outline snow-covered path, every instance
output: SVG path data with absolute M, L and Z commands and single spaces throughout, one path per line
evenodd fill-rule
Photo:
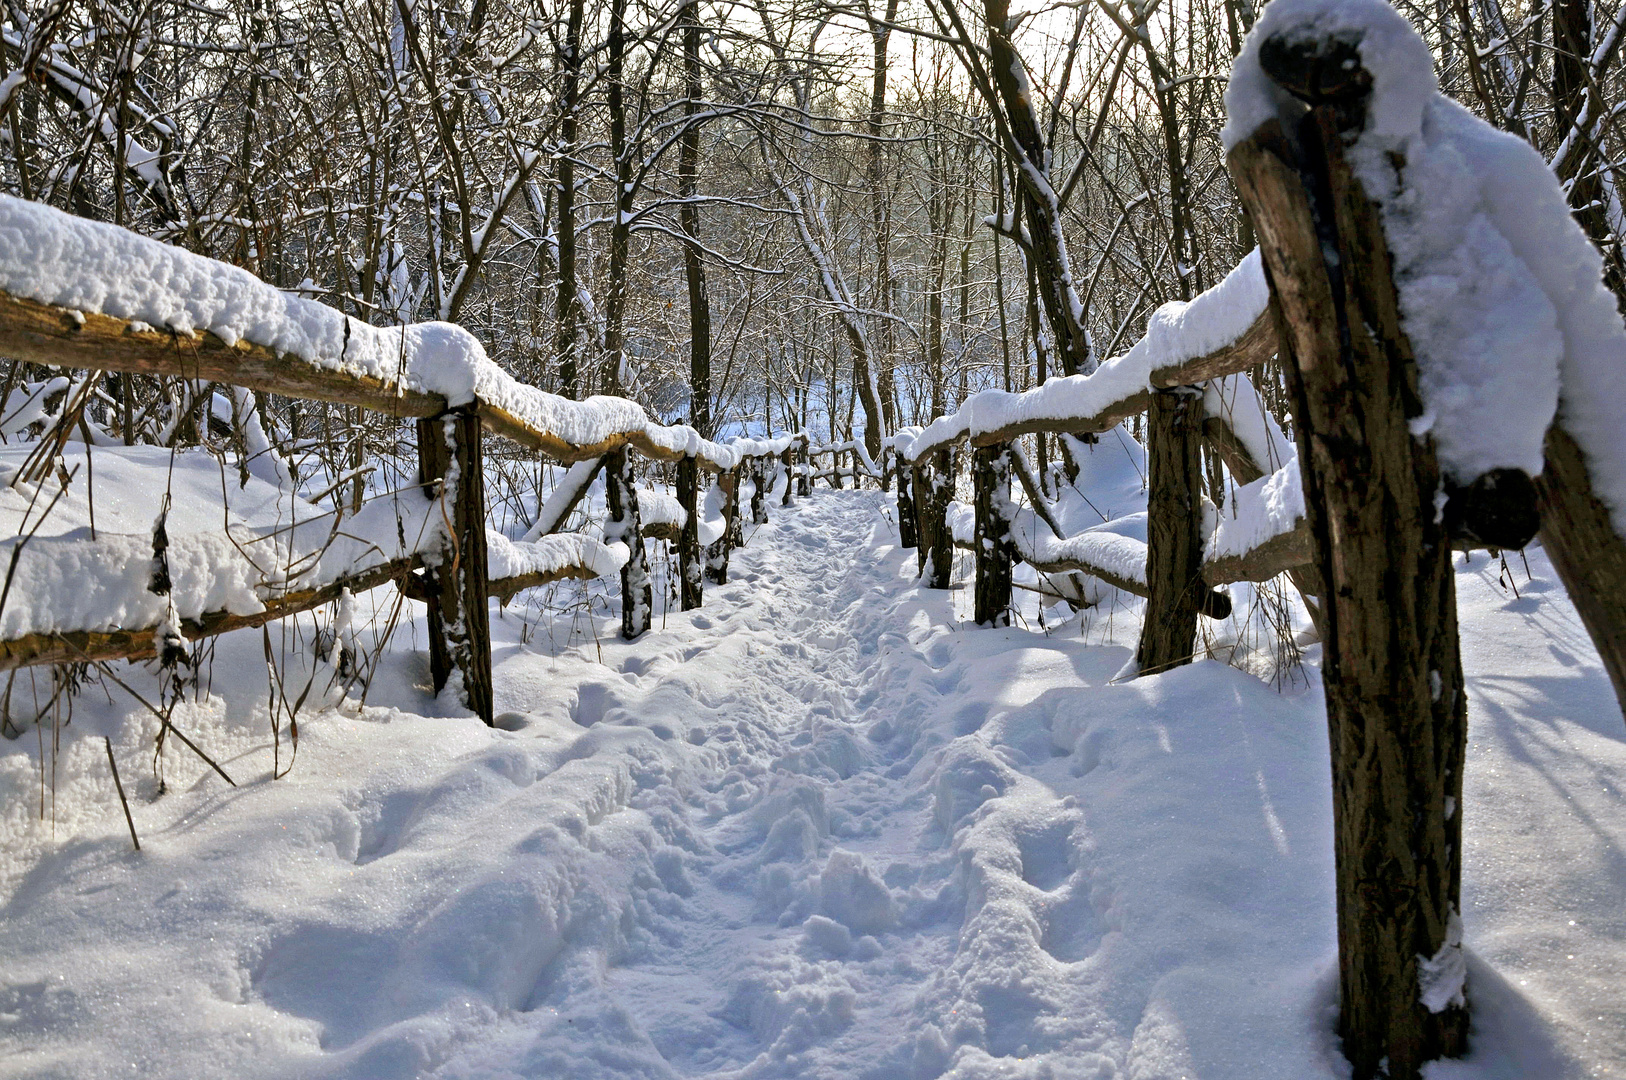
M 1134 619 L 1099 614 L 1086 634 L 967 628 L 960 594 L 918 590 L 878 493 L 819 492 L 758 531 L 734 557 L 732 582 L 630 646 L 600 631 L 550 645 L 512 613 L 494 622 L 501 731 L 433 715 L 414 653 L 375 682 L 374 706 L 305 720 L 298 768 L 271 784 L 264 715 L 239 702 L 177 715 L 244 784 L 234 791 L 212 776 L 135 808 L 145 850 L 131 854 L 94 739 L 69 753 L 58 781 L 75 837 L 42 856 L 0 866 L 0 1076 L 915 1078 L 1334 1078 L 1345 1074 L 1330 1044 L 1332 912 L 1325 732 L 1314 675 L 1280 691 L 1214 661 L 1116 686 Z M 1496 969 L 1476 961 L 1477 1057 L 1441 1077 L 1608 1076 L 1626 1060 L 1622 1006 L 1606 990 L 1622 971 L 1618 798 L 1626 757 L 1603 679 L 1568 608 L 1534 557 L 1535 587 L 1507 605 L 1482 569 L 1459 576 L 1478 729 L 1468 808 L 1470 945 Z M 1583 720 L 1519 704 L 1537 686 L 1545 699 L 1593 709 Z M 1536 769 L 1546 783 L 1505 799 L 1500 777 Z M 38 783 L 0 757 L 0 779 L 14 794 Z M 1550 637 L 1559 660 L 1530 654 L 1532 626 Z M 215 663 L 251 662 L 257 639 Z M 133 729 L 120 756 L 138 761 L 142 735 Z M 1577 828 L 1552 823 L 1558 805 L 1574 813 Z

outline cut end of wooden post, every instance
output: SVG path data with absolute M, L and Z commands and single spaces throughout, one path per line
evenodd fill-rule
M 1359 50 L 1360 33 L 1345 32 L 1323 37 L 1305 37 L 1294 34 L 1274 34 L 1260 43 L 1259 66 L 1275 82 L 1294 97 L 1312 107 L 1331 105 L 1338 115 L 1340 130 L 1359 130 L 1364 124 L 1367 103 L 1371 94 L 1374 79 L 1361 62 Z

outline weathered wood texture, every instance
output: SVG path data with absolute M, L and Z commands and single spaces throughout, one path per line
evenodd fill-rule
M 490 643 L 486 535 L 486 513 L 481 446 L 482 428 L 479 415 L 470 407 L 417 421 L 420 468 L 419 480 L 440 503 L 439 546 L 423 556 L 432 678 L 437 693 L 444 688 L 454 669 L 459 673 L 464 704 L 489 725 L 493 723 L 494 713 Z
M 1153 674 L 1189 662 L 1193 655 L 1197 617 L 1207 590 L 1202 577 L 1202 472 L 1199 446 L 1204 403 L 1201 394 L 1186 388 L 1155 393 L 1148 415 L 1148 496 L 1147 603 L 1135 660 L 1140 674 Z
M 1561 417 L 1547 433 L 1544 471 L 1537 484 L 1541 505 L 1543 543 L 1597 649 L 1612 682 L 1621 711 L 1626 715 L 1626 541 L 1615 530 L 1608 510 L 1595 495 L 1580 447 L 1564 428 Z
M 706 579 L 717 585 L 727 584 L 729 561 L 736 533 L 739 513 L 738 498 L 738 470 L 728 470 L 718 474 L 717 485 L 721 495 L 724 524 L 723 533 L 706 548 L 705 575 Z
M 679 541 L 680 603 L 681 610 L 693 610 L 702 606 L 703 598 L 702 568 L 704 564 L 699 539 L 699 469 L 694 459 L 686 457 L 677 462 L 677 488 L 678 500 L 685 514 Z
M 766 503 L 767 489 L 770 484 L 769 478 L 771 474 L 766 464 L 768 459 L 764 457 L 753 458 L 751 467 L 754 489 L 751 501 L 751 516 L 754 524 L 760 525 L 768 522 Z
M 1012 534 L 1014 508 L 1009 496 L 1011 467 L 1009 446 L 978 447 L 973 454 L 974 510 L 974 619 L 978 625 L 1009 626 L 1011 621 L 1012 571 L 1017 555 Z
M 1274 357 L 1278 346 L 1276 319 L 1272 306 L 1268 306 L 1240 336 L 1233 341 L 1207 354 L 1153 370 L 1149 381 L 1154 388 L 1165 389 L 1196 384 L 1246 371 Z
M 1465 1049 L 1467 1008 L 1453 1002 L 1434 1012 L 1419 999 L 1422 959 L 1451 960 L 1460 897 L 1461 792 L 1466 716 L 1449 541 L 1433 507 L 1440 476 L 1431 441 L 1412 438 L 1407 422 L 1422 413 L 1410 345 L 1401 330 L 1389 259 L 1377 214 L 1342 157 L 1340 117 L 1348 125 L 1351 105 L 1309 94 L 1314 105 L 1296 132 L 1300 156 L 1274 121 L 1232 150 L 1228 163 L 1256 231 L 1284 329 L 1280 350 L 1289 380 L 1314 557 L 1325 591 L 1324 680 L 1332 755 L 1340 979 L 1339 1035 L 1357 1076 L 1416 1077 L 1426 1061 Z M 1332 76 L 1302 80 L 1303 86 L 1335 85 L 1360 66 L 1352 43 L 1310 66 Z
M 937 453 L 929 466 L 915 471 L 915 502 L 917 514 L 917 554 L 922 582 L 929 588 L 946 589 L 950 587 L 953 561 L 953 536 L 946 519 L 948 509 L 953 498 L 955 483 L 955 465 L 953 453 L 947 449 Z
M 794 444 L 786 447 L 780 456 L 780 462 L 785 478 L 785 487 L 781 499 L 781 506 L 786 507 L 792 506 L 794 502 L 794 467 L 793 460 Z
M 798 442 L 798 459 L 800 463 L 800 469 L 797 479 L 797 493 L 799 497 L 808 497 L 811 493 L 812 482 L 810 445 L 808 440 L 803 439 Z
M 297 355 L 285 354 L 241 340 L 230 345 L 207 331 L 192 336 L 151 329 L 115 317 L 51 306 L 0 292 L 0 354 L 49 366 L 160 375 L 210 381 L 306 399 L 353 405 L 400 418 L 426 418 L 448 411 L 442 396 L 409 389 L 386 381 L 321 366 Z M 590 445 L 573 444 L 497 407 L 482 403 L 476 409 L 488 431 L 566 463 L 598 457 L 625 445 L 654 460 L 673 461 L 684 455 L 656 443 L 645 430 L 619 432 Z M 701 466 L 715 472 L 723 465 L 702 457 Z
M 622 639 L 634 641 L 650 628 L 653 600 L 652 587 L 642 529 L 632 462 L 624 447 L 608 455 L 605 465 L 608 518 L 604 530 L 605 542 L 619 541 L 627 545 L 629 554 L 620 571 L 622 598 Z
M 916 515 L 912 483 L 912 471 L 904 461 L 902 455 L 894 451 L 893 455 L 896 465 L 898 526 L 900 537 L 900 546 L 905 549 L 915 548 L 917 544 L 916 525 Z

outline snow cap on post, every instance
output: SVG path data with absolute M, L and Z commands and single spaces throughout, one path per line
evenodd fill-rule
M 1551 273 L 1551 245 L 1587 244 L 1567 212 L 1556 180 L 1530 146 L 1483 123 L 1439 93 L 1428 48 L 1404 18 L 1383 0 L 1279 0 L 1267 7 L 1239 57 L 1226 96 L 1229 118 L 1222 137 L 1229 148 L 1275 119 L 1290 136 L 1310 105 L 1328 105 L 1349 143 L 1344 152 L 1368 197 L 1378 205 L 1404 330 L 1416 359 L 1419 400 L 1409 418 L 1414 437 L 1432 437 L 1442 466 L 1454 537 L 1519 548 L 1537 529 L 1533 478 L 1542 472 L 1544 438 L 1558 408 L 1560 375 L 1570 337 L 1566 308 L 1572 289 Z M 1551 203 L 1551 228 L 1534 229 L 1531 218 L 1546 218 Z
M 1225 95 L 1227 119 L 1220 136 L 1227 152 L 1272 118 L 1287 120 L 1302 114 L 1306 106 L 1261 67 L 1261 52 L 1267 48 L 1321 50 L 1329 44 L 1348 44 L 1356 54 L 1342 65 L 1357 80 L 1359 68 L 1369 77 L 1370 92 L 1363 133 L 1396 147 L 1421 131 L 1424 107 L 1438 89 L 1430 51 L 1403 16 L 1383 0 L 1275 0 L 1264 8 L 1235 63 Z M 1327 100 L 1346 88 L 1324 82 L 1303 88 Z

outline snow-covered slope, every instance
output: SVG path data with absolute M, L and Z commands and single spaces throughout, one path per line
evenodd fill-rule
M 57 842 L 25 819 L 39 810 L 35 732 L 0 747 L 0 980 L 0 1076 L 387 1077 L 1205 1078 L 1313 1080 L 1346 1076 L 1330 1037 L 1334 957 L 1328 765 L 1320 687 L 1312 672 L 1277 689 L 1215 661 L 1113 686 L 1139 627 L 1123 607 L 1054 633 L 970 628 L 967 595 L 919 590 L 872 493 L 820 491 L 758 528 L 702 611 L 676 614 L 631 646 L 608 628 L 526 636 L 514 611 L 493 619 L 499 730 L 447 716 L 424 693 L 423 657 L 401 648 L 374 681 L 373 705 L 307 716 L 293 775 L 271 783 L 264 708 L 252 709 L 259 639 L 221 641 L 215 703 L 182 706 L 175 719 L 238 778 L 237 790 L 177 757 L 166 765 L 172 793 L 154 801 L 138 724 L 119 727 L 86 694 L 73 724 L 114 732 L 144 850 L 132 853 L 97 740 L 68 738 L 57 778 Z M 1471 1059 L 1432 1067 L 1431 1078 L 1572 1078 L 1626 1075 L 1625 971 L 1626 725 L 1563 592 L 1536 551 L 1516 599 L 1481 556 L 1459 574 L 1473 741 L 1465 797 L 1467 930 L 1476 1025 Z

